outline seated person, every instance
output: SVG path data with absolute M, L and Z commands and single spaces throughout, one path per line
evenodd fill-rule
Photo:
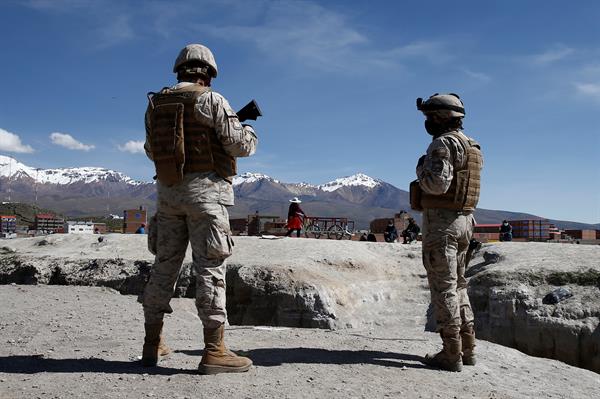
M 408 219 L 409 223 L 406 229 L 402 231 L 402 236 L 404 240 L 402 244 L 409 244 L 413 241 L 417 240 L 418 235 L 420 232 L 420 228 L 416 223 L 414 219 L 415 218 L 410 218 Z
M 388 224 L 384 233 L 384 238 L 386 242 L 390 243 L 395 242 L 398 237 L 397 229 L 396 228 L 394 224 L 393 220 L 390 220 Z

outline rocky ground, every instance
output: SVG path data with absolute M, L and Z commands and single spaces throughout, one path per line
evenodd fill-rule
M 0 287 L 0 300 L 3 305 L 0 311 L 0 397 L 4 399 L 31 398 L 230 398 L 399 398 L 596 398 L 600 389 L 600 375 L 553 360 L 530 357 L 516 350 L 484 341 L 478 341 L 479 363 L 476 367 L 466 367 L 462 373 L 449 373 L 426 368 L 421 362 L 421 356 L 436 349 L 439 337 L 410 325 L 389 328 L 377 326 L 365 328 L 336 330 L 231 326 L 226 334 L 230 347 L 254 359 L 255 367 L 245 374 L 199 376 L 195 371 L 200 358 L 200 323 L 196 316 L 193 301 L 189 299 L 173 299 L 174 313 L 166 319 L 167 340 L 176 353 L 157 368 L 148 369 L 140 367 L 137 359 L 141 351 L 143 332 L 141 309 L 134 296 L 121 295 L 112 289 L 93 287 L 30 286 L 6 285 Z
M 475 314 L 478 337 L 519 349 L 526 353 L 561 360 L 575 366 L 583 367 L 600 373 L 600 247 L 568 244 L 522 243 L 500 243 L 484 247 L 480 256 L 475 259 L 467 273 L 469 277 L 469 295 Z M 560 287 L 572 295 L 556 304 L 544 303 L 544 297 Z
M 0 285 L 2 303 L 0 336 L 9 343 L 1 348 L 0 371 L 9 371 L 0 387 L 15 397 L 46 396 L 37 380 L 57 381 L 83 397 L 104 394 L 108 397 L 126 396 L 128 385 L 151 379 L 153 390 L 135 394 L 164 396 L 164 390 L 177 386 L 182 397 L 198 397 L 195 384 L 200 380 L 207 391 L 242 397 L 320 397 L 365 396 L 448 397 L 447 393 L 470 397 L 595 397 L 600 375 L 548 360 L 535 358 L 480 340 L 482 364 L 453 376 L 423 368 L 419 356 L 434 349 L 439 338 L 422 330 L 433 327 L 428 312 L 429 297 L 426 276 L 420 260 L 420 244 L 408 245 L 308 239 L 265 240 L 252 237 L 236 237 L 235 255 L 229 259 L 227 283 L 228 309 L 233 347 L 249 352 L 259 366 L 245 376 L 207 378 L 191 375 L 199 359 L 200 326 L 190 299 L 175 299 L 176 312 L 169 319 L 170 339 L 178 351 L 155 376 L 135 364 L 142 336 L 141 312 L 134 295 L 140 292 L 153 261 L 142 235 L 106 235 L 100 243 L 97 236 L 56 235 L 0 242 Z M 484 246 L 471 262 L 469 291 L 475 312 L 478 336 L 534 355 L 558 359 L 591 370 L 600 370 L 600 247 L 533 243 L 501 243 Z M 182 297 L 194 297 L 194 278 L 189 268 L 189 253 L 175 293 Z M 557 287 L 569 288 L 573 296 L 557 304 L 544 304 L 541 298 Z M 306 328 L 263 329 L 263 325 Z M 16 395 L 21 388 L 31 389 L 32 394 Z M 55 396 L 70 394 L 47 390 Z

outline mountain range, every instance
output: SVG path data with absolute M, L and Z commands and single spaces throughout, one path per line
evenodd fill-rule
M 137 181 L 121 173 L 107 169 L 94 167 L 43 169 L 30 167 L 13 158 L 0 155 L 0 197 L 5 201 L 32 203 L 74 217 L 122 214 L 122 210 L 144 206 L 151 212 L 155 211 L 156 189 L 154 182 Z M 357 228 L 367 228 L 371 219 L 391 217 L 402 209 L 410 212 L 409 193 L 383 181 L 360 173 L 319 185 L 304 183 L 285 183 L 260 173 L 245 173 L 235 177 L 233 184 L 237 204 L 229 210 L 231 217 L 244 217 L 257 211 L 261 214 L 286 217 L 290 198 L 298 197 L 303 201 L 302 207 L 309 216 L 344 217 L 355 221 Z M 539 219 L 540 216 L 511 211 L 478 209 L 475 213 L 478 223 L 498 223 L 504 219 Z M 561 228 L 600 229 L 600 224 L 589 224 L 566 221 L 550 220 Z M 420 214 L 415 214 L 416 219 L 420 221 Z

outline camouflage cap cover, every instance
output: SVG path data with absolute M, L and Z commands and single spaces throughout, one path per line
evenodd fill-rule
M 181 50 L 176 60 L 172 72 L 177 73 L 181 66 L 186 63 L 192 61 L 198 61 L 207 65 L 209 70 L 209 74 L 212 78 L 216 78 L 218 73 L 217 65 L 213 54 L 210 49 L 200 44 L 190 44 Z
M 464 117 L 465 115 L 464 105 L 459 96 L 453 93 L 445 94 L 440 94 L 436 93 L 423 102 L 421 98 L 417 98 L 417 108 L 426 115 L 431 114 L 444 118 Z

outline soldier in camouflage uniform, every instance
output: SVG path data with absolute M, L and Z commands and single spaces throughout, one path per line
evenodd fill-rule
M 474 319 L 467 292 L 467 282 L 464 275 L 466 255 L 475 222 L 473 214 L 479 198 L 480 184 L 480 173 L 483 163 L 479 144 L 462 133 L 462 120 L 465 114 L 463 103 L 456 94 L 435 94 L 425 101 L 417 99 L 417 108 L 426 115 L 425 128 L 434 137 L 425 155 L 420 158 L 416 169 L 418 180 L 411 184 L 411 207 L 423 211 L 423 263 L 426 268 L 437 325 L 443 342 L 443 350 L 433 356 L 427 354 L 425 361 L 428 365 L 451 371 L 462 371 L 462 365 L 475 365 Z
M 177 74 L 178 84 L 149 95 L 149 105 L 145 116 L 146 134 L 145 150 L 149 158 L 154 161 L 157 174 L 157 208 L 156 221 L 150 225 L 151 237 L 149 244 L 156 256 L 149 280 L 144 290 L 143 299 L 146 332 L 142 360 L 145 366 L 156 366 L 159 357 L 169 351 L 162 339 L 163 315 L 173 311 L 169 305 L 189 241 L 192 250 L 194 271 L 196 276 L 196 307 L 203 326 L 205 348 L 198 370 L 204 374 L 247 371 L 253 365 L 250 359 L 236 355 L 224 346 L 224 325 L 227 319 L 225 278 L 226 258 L 230 256 L 233 248 L 227 207 L 234 205 L 232 180 L 236 172 L 236 157 L 248 157 L 256 151 L 257 139 L 252 127 L 240 123 L 236 114 L 224 97 L 210 89 L 211 79 L 217 77 L 217 66 L 213 55 L 209 49 L 199 44 L 192 44 L 185 47 L 176 59 L 173 71 Z

